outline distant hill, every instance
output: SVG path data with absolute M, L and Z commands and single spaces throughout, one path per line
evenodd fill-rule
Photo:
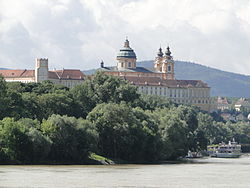
M 250 98 L 250 76 L 247 76 L 239 74 L 227 72 L 201 65 L 189 62 L 180 61 L 176 61 L 175 66 L 175 75 L 176 79 L 184 79 L 197 80 L 201 80 L 207 83 L 212 88 L 211 92 L 212 96 L 217 96 L 238 97 L 243 97 Z M 153 68 L 153 61 L 143 61 L 141 62 L 137 62 L 137 66 L 140 66 L 148 68 Z M 86 75 L 93 74 L 96 70 L 95 68 L 91 70 L 83 71 Z
M 8 70 L 5 68 L 0 68 L 0 70 Z

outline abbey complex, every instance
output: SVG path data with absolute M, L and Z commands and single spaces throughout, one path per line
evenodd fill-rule
M 210 87 L 205 83 L 199 80 L 179 80 L 175 79 L 174 70 L 174 61 L 169 46 L 163 54 L 161 47 L 155 59 L 153 70 L 142 67 L 137 67 L 136 62 L 137 58 L 135 52 L 130 46 L 128 40 L 126 39 L 124 46 L 119 52 L 117 56 L 117 65 L 113 67 L 105 67 L 103 61 L 98 71 L 102 71 L 106 74 L 110 75 L 117 76 L 128 81 L 132 84 L 138 87 L 138 92 L 148 95 L 157 95 L 169 98 L 171 100 L 176 103 L 185 104 L 189 104 L 197 106 L 206 111 L 211 111 L 214 109 L 214 105 L 210 96 Z M 49 80 L 56 84 L 61 84 L 68 87 L 72 87 L 83 82 L 86 77 L 80 70 L 65 69 L 61 70 L 54 70 L 52 71 L 48 69 L 48 59 L 36 59 L 35 66 L 35 70 L 0 70 L 0 74 L 4 77 L 7 82 L 22 82 L 26 83 L 33 82 L 40 82 L 45 80 Z
M 123 48 L 119 52 L 117 56 L 117 67 L 105 67 L 103 62 L 101 63 L 101 67 L 99 70 L 104 72 L 109 75 L 118 76 L 124 79 L 137 86 L 140 93 L 148 95 L 156 95 L 166 97 L 172 100 L 173 102 L 183 104 L 189 104 L 197 106 L 206 111 L 210 111 L 214 110 L 214 105 L 210 96 L 210 87 L 205 83 L 199 80 L 176 80 L 174 74 L 174 61 L 169 47 L 168 46 L 164 55 L 161 48 L 159 50 L 155 59 L 154 66 L 154 70 L 147 69 L 143 67 L 136 67 L 136 55 L 134 51 L 130 46 L 128 40 L 126 40 Z

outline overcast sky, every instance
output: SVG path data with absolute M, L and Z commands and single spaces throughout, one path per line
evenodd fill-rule
M 106 65 L 116 65 L 116 54 L 123 45 L 126 36 L 128 36 L 131 46 L 135 51 L 139 60 L 149 60 L 154 59 L 160 44 L 165 49 L 169 43 L 174 59 L 190 61 L 228 71 L 250 75 L 250 0 L 244 0 L 123 0 L 0 0 L 0 67 L 20 69 L 25 68 L 30 69 L 34 68 L 34 58 L 39 57 L 48 57 L 50 68 L 77 68 L 83 70 L 99 67 L 100 61 L 104 61 Z

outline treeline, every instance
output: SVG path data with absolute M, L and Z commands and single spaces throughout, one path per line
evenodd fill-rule
M 94 77 L 71 89 L 48 82 L 38 83 L 7 83 L 0 77 L 0 162 L 4 164 L 9 163 L 31 164 L 60 163 L 82 164 L 90 162 L 89 156 L 92 152 L 109 158 L 138 163 L 147 162 L 153 162 L 165 160 L 173 160 L 186 155 L 188 150 L 195 151 L 205 150 L 208 144 L 231 140 L 233 138 L 242 143 L 250 143 L 250 130 L 248 124 L 242 123 L 237 124 L 218 122 L 210 115 L 190 106 L 177 105 L 166 99 L 154 96 L 146 96 L 138 94 L 136 87 L 119 78 L 97 73 Z

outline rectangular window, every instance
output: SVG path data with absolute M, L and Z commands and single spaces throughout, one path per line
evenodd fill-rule
M 171 72 L 171 65 L 168 65 L 168 72 Z

